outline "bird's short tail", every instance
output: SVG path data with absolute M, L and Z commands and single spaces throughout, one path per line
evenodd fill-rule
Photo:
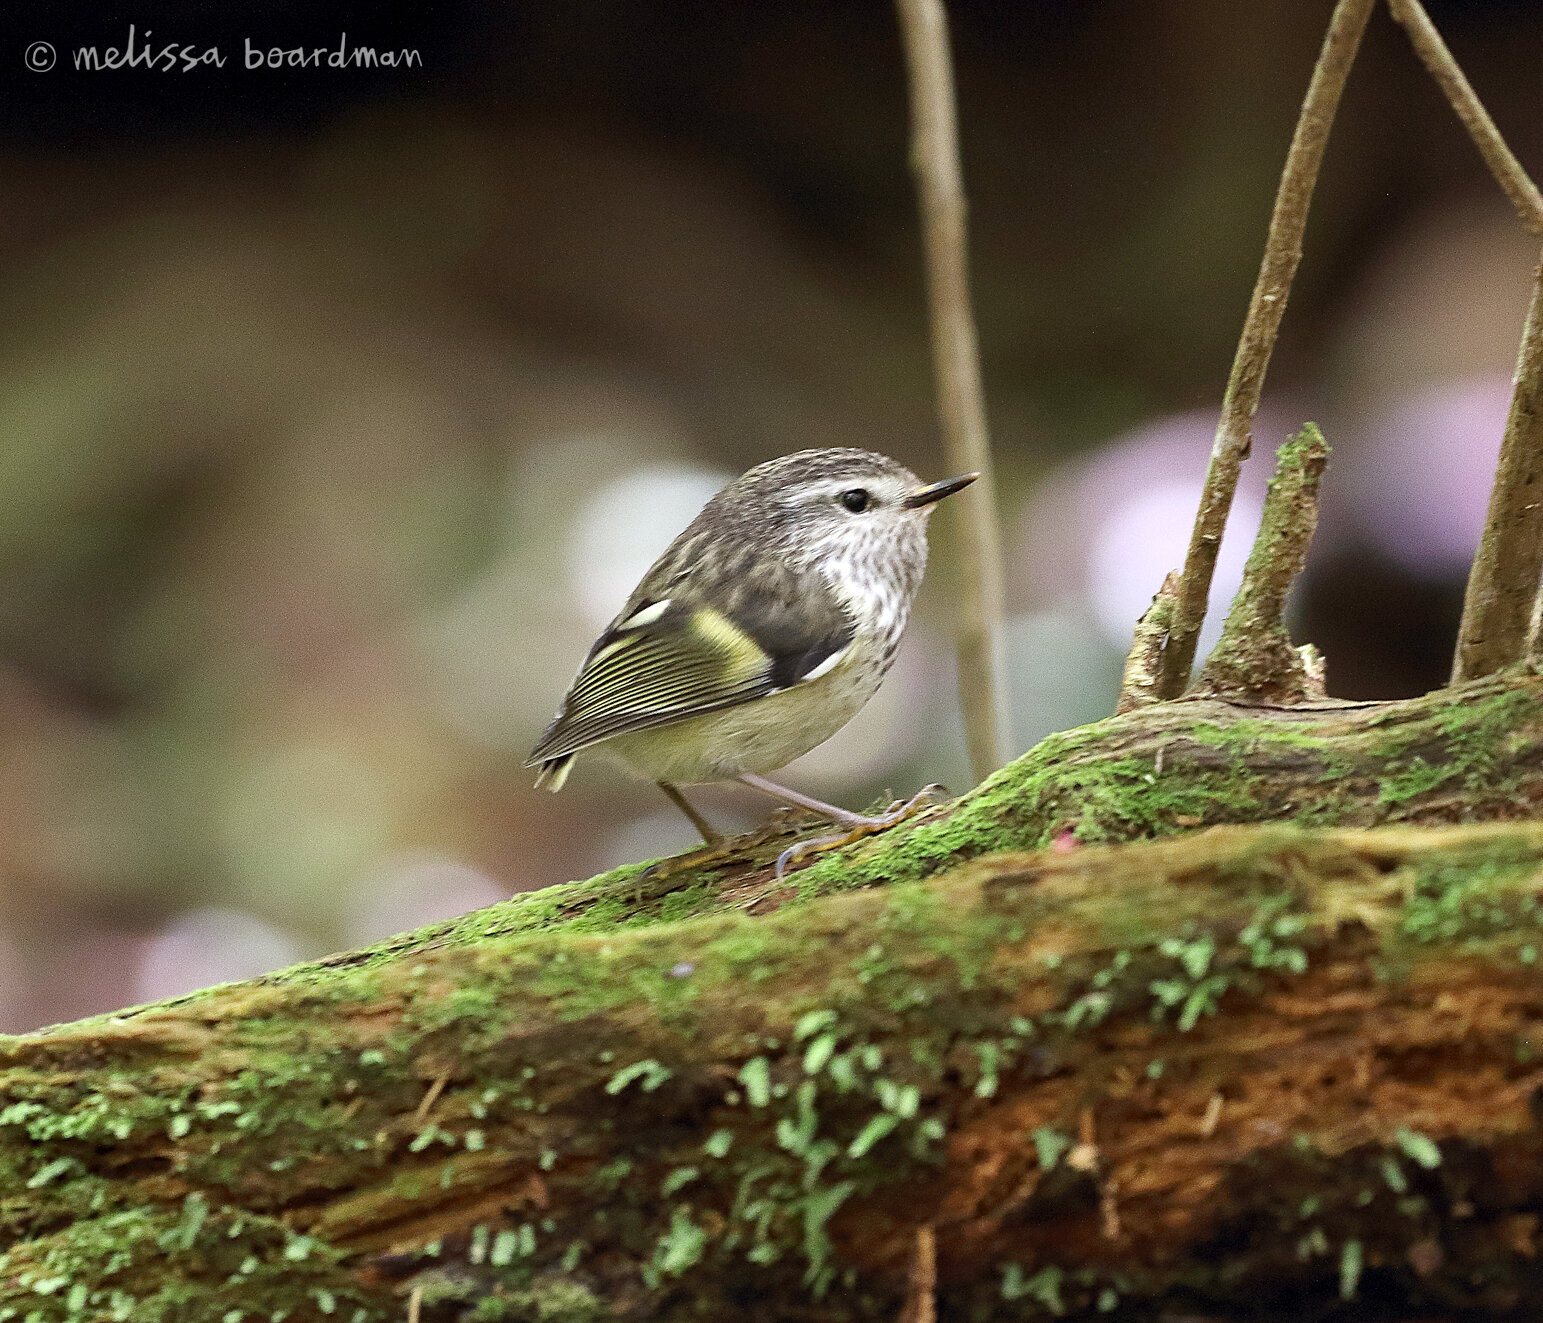
M 574 755 L 570 754 L 542 762 L 534 783 L 536 789 L 545 788 L 555 793 L 562 789 L 574 761 Z

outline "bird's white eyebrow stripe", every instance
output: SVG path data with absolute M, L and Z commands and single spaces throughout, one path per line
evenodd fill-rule
M 796 503 L 812 496 L 833 497 L 856 486 L 870 488 L 883 482 L 882 476 L 859 474 L 851 477 L 829 476 L 787 488 L 783 496 Z
M 616 630 L 637 629 L 642 628 L 657 621 L 668 611 L 672 604 L 671 599 L 666 599 L 641 608 L 616 626 Z

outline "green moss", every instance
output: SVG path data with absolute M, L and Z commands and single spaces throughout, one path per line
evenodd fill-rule
M 1379 802 L 1385 806 L 1396 805 L 1449 783 L 1455 792 L 1482 788 L 1493 797 L 1516 791 L 1515 776 L 1502 776 L 1496 771 L 1502 754 L 1510 749 L 1517 732 L 1538 719 L 1538 699 L 1527 690 L 1500 686 L 1490 693 L 1454 695 L 1452 703 L 1435 708 L 1426 722 L 1404 730 L 1380 743 L 1375 752 L 1382 765 Z
M 466 1323 L 603 1323 L 615 1317 L 612 1311 L 589 1287 L 568 1278 L 557 1277 L 525 1287 L 484 1297 L 466 1317 Z
M 551 1191 L 552 1228 L 490 1226 L 466 1251 L 500 1272 L 482 1298 L 539 1319 L 536 1285 L 579 1243 L 602 1244 L 641 1290 L 692 1292 L 721 1274 L 851 1299 L 842 1279 L 840 1220 L 886 1186 L 925 1180 L 967 1109 L 1084 1059 L 1089 1036 L 1119 1022 L 1152 1035 L 1153 1060 L 1183 1058 L 1183 1040 L 1221 1008 L 1300 976 L 1337 929 L 1337 886 L 1367 887 L 1365 848 L 1287 826 L 1148 847 L 1081 851 L 1051 868 L 1045 856 L 1013 855 L 966 863 L 936 878 L 791 906 L 764 918 L 725 913 L 603 934 L 559 928 L 428 948 L 394 966 L 333 963 L 202 1001 L 196 1016 L 163 1011 L 100 1038 L 68 1030 L 15 1044 L 0 1113 L 0 1220 L 13 1245 L 0 1269 L 0 1304 L 39 1294 L 42 1323 L 66 1319 L 55 1278 L 84 1286 L 81 1309 L 108 1310 L 116 1290 L 154 1323 L 180 1321 L 181 1300 L 219 1300 L 231 1273 L 274 1303 L 292 1253 L 310 1267 L 290 1284 L 343 1301 L 349 1259 L 327 1245 L 329 1229 L 480 1198 L 491 1180 L 529 1169 Z M 1373 885 L 1387 923 L 1377 940 L 1413 960 L 1430 942 L 1472 941 L 1474 954 L 1517 951 L 1518 925 L 1537 943 L 1536 828 L 1456 835 L 1442 849 L 1399 853 Z M 237 1197 L 312 1200 L 343 1188 L 311 1242 L 259 1217 L 243 1223 L 227 1204 Z M 109 1162 L 165 1154 L 168 1172 L 147 1185 L 111 1178 Z M 151 1252 L 175 1256 L 183 1281 L 163 1301 L 144 1283 Z M 1067 1308 L 1092 1308 L 1111 1284 L 1069 1274 L 1057 1287 Z M 1348 1215 L 1322 1223 L 1329 1254 L 1369 1233 Z M 1029 952 L 1048 916 L 1055 925 L 1054 963 Z M 1044 1164 L 1063 1120 L 1023 1141 Z M 218 1050 L 194 1060 L 215 1015 L 223 1013 Z M 578 1204 L 604 1223 L 561 1220 Z M 304 1157 L 303 1180 L 272 1166 Z M 1410 1166 L 1407 1140 L 1393 1159 Z
M 258 1320 L 306 1312 L 365 1323 L 383 1323 L 398 1313 L 389 1298 L 363 1288 L 344 1265 L 344 1255 L 269 1218 L 211 1205 L 197 1192 L 170 1208 L 135 1208 L 79 1219 L 50 1236 L 16 1245 L 0 1256 L 0 1319 L 9 1317 L 37 1323 L 97 1323 L 102 1319 L 135 1323 L 186 1323 L 228 1315 Z
M 1400 803 L 1425 794 L 1439 785 L 1460 776 L 1460 770 L 1454 765 L 1428 762 L 1417 754 L 1383 776 L 1380 784 L 1378 803 L 1384 806 Z
M 1063 830 L 1088 843 L 1166 835 L 1212 821 L 1245 821 L 1267 815 L 1254 778 L 1243 767 L 1244 740 L 1238 741 L 1233 767 L 1164 777 L 1148 759 L 1134 757 L 1074 761 L 1079 750 L 1100 744 L 1110 721 L 1048 738 L 1022 758 L 995 774 L 945 817 L 920 821 L 896 839 L 881 837 L 850 847 L 801 871 L 796 879 L 801 900 L 852 888 L 925 878 L 951 862 L 1005 850 L 1041 848 Z
M 1484 943 L 1499 937 L 1522 948 L 1530 937 L 1535 942 L 1543 925 L 1543 905 L 1540 901 L 1536 859 L 1523 850 L 1498 844 L 1481 859 L 1434 857 L 1423 861 L 1415 876 L 1401 915 L 1400 933 L 1418 944 Z
M 1429 712 L 1413 720 L 1403 708 L 1366 717 L 1366 727 L 1388 732 L 1363 762 L 1352 763 L 1341 742 L 1293 723 L 1252 718 L 1187 723 L 1164 747 L 1166 767 L 1147 757 L 1107 756 L 1143 719 L 1140 712 L 1051 736 L 956 803 L 827 856 L 794 874 L 795 900 L 806 901 L 856 888 L 921 879 L 968 858 L 1040 847 L 1065 834 L 1083 843 L 1169 836 L 1214 823 L 1288 819 L 1314 827 L 1366 820 L 1369 796 L 1357 780 L 1376 783 L 1375 808 L 1390 819 L 1418 809 L 1428 792 L 1449 786 L 1453 794 L 1479 789 L 1492 798 L 1515 792 L 1514 779 L 1497 774 L 1498 756 L 1539 719 L 1539 700 L 1533 690 L 1502 676 L 1426 702 Z M 297 967 L 261 981 L 257 987 L 303 988 L 318 998 L 358 995 L 406 952 L 483 947 L 506 939 L 543 933 L 600 934 L 664 925 L 723 910 L 717 871 L 699 868 L 658 879 L 641 864 L 529 894 L 328 962 Z M 1272 751 L 1305 769 L 1314 792 L 1281 799 L 1267 779 L 1249 770 L 1249 758 L 1268 760 Z M 458 1017 L 499 1016 L 498 1006 L 472 992 L 438 1010 L 447 1024 Z M 646 995 L 662 1005 L 689 995 L 690 981 L 647 979 Z M 162 1009 L 191 1009 L 221 994 L 217 988 L 165 1003 Z M 749 853 L 753 866 L 768 867 L 785 841 L 773 841 Z M 748 957 L 742 976 L 768 978 L 773 968 Z M 110 1027 L 134 1011 L 85 1023 Z

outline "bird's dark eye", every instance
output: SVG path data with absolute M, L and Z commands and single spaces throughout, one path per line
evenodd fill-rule
M 838 499 L 845 509 L 853 513 L 859 513 L 868 508 L 871 499 L 868 490 L 861 488 L 855 488 L 844 491 L 839 494 Z

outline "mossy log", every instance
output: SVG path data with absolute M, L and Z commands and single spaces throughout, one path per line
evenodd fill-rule
M 777 881 L 768 866 L 783 840 L 661 876 L 633 868 L 526 896 L 374 948 L 121 1014 L 0 1041 L 0 1319 L 183 1321 L 738 1319 L 1007 1319 L 1104 1314 L 1122 1318 L 1536 1316 L 1542 1309 L 1543 1099 L 1543 824 L 1524 821 L 1543 801 L 1543 680 L 1518 672 L 1404 703 L 1272 710 L 1211 700 L 1151 706 L 1047 741 L 967 796 Z

